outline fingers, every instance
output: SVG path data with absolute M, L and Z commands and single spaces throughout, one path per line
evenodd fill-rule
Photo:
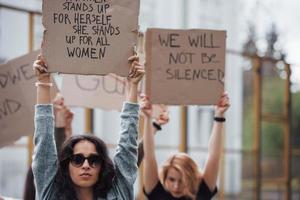
M 69 109 L 67 109 L 67 112 L 66 117 L 68 120 L 72 120 L 74 115 L 74 113 Z
M 224 92 L 219 100 L 219 103 L 218 101 L 217 107 L 221 108 L 225 108 L 227 109 L 230 105 L 230 100 L 228 96 L 228 93 L 226 92 Z
M 131 65 L 130 71 L 128 77 L 130 78 L 134 78 L 140 76 L 140 75 L 145 73 L 144 67 L 139 63 L 136 61 L 134 61 Z
M 140 94 L 140 99 L 141 97 L 140 103 L 141 109 L 144 110 L 148 110 L 152 109 L 152 105 L 150 101 L 148 96 L 144 94 Z
M 47 73 L 48 73 L 47 67 L 43 60 L 36 60 L 33 65 L 33 67 L 36 73 L 40 74 Z
M 132 55 L 134 56 L 130 56 L 128 59 L 129 62 L 134 62 L 135 61 L 139 62 L 139 57 L 136 55 Z
M 38 54 L 36 62 L 35 60 L 33 64 L 33 69 L 37 78 L 39 81 L 44 80 L 49 82 L 49 80 L 48 80 L 50 77 L 50 73 L 48 73 L 48 68 L 42 56 L 43 55 L 39 55 Z
M 139 95 L 141 99 L 142 99 L 147 97 L 146 94 L 142 93 L 139 94 L 141 95 Z

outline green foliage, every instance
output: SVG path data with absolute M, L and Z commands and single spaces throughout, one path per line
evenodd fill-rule
M 300 148 L 300 92 L 299 92 L 292 95 L 292 143 L 294 148 Z
M 267 114 L 274 114 L 278 115 L 283 113 L 284 105 L 284 80 L 276 78 L 264 78 L 262 88 L 262 115 Z M 280 123 L 268 122 L 263 122 L 261 128 L 261 135 L 263 155 L 278 155 L 282 153 L 283 147 L 283 127 Z M 248 98 L 244 99 L 244 103 L 243 134 L 243 149 L 248 150 L 253 149 L 253 145 L 254 139 L 253 135 L 254 125 L 253 100 L 252 95 L 248 95 L 247 94 Z M 292 94 L 292 121 L 293 145 L 300 148 L 300 93 L 295 93 L 297 94 Z

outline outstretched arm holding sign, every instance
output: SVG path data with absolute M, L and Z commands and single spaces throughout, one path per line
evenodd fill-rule
M 208 157 L 205 163 L 205 165 L 203 171 L 203 178 L 210 190 L 212 191 L 216 188 L 216 184 L 218 176 L 220 159 L 223 147 L 222 143 L 223 137 L 223 132 L 225 119 L 224 117 L 225 113 L 229 107 L 230 105 L 228 94 L 225 92 L 223 94 L 215 107 L 214 120 L 213 126 L 211 134 L 209 141 L 208 150 Z
M 157 132 L 162 130 L 161 126 L 167 124 L 169 121 L 169 113 L 166 106 L 162 105 L 161 104 L 162 108 L 161 110 L 160 108 L 160 112 L 158 116 L 152 122 L 152 126 L 151 131 L 154 136 Z M 137 161 L 138 168 L 143 160 L 144 156 L 144 145 L 143 138 L 141 138 L 138 145 L 138 163 Z M 143 99 L 148 97 L 143 94 L 141 96 L 141 103 L 142 105 L 144 101 Z M 145 116 L 145 120 L 148 120 L 147 116 L 146 118 Z M 142 109 L 144 109 L 143 106 Z M 152 116 L 151 117 L 152 119 Z

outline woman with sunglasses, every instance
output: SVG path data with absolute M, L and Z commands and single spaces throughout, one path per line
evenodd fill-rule
M 144 136 L 144 190 L 145 194 L 149 200 L 210 200 L 217 192 L 216 186 L 217 176 L 218 178 L 219 164 L 222 147 L 222 132 L 225 120 L 224 115 L 230 105 L 227 93 L 224 93 L 215 107 L 215 114 L 213 127 L 208 146 L 208 157 L 203 170 L 199 170 L 196 162 L 184 153 L 176 153 L 169 157 L 163 166 L 159 174 L 155 154 L 155 148 L 153 132 L 151 124 L 152 112 L 152 105 L 147 97 L 142 97 L 141 110 L 145 117 Z
M 120 138 L 114 159 L 109 160 L 107 147 L 103 141 L 91 135 L 83 135 L 73 136 L 64 143 L 59 159 L 57 155 L 54 139 L 53 107 L 50 103 L 50 75 L 47 71 L 47 66 L 40 55 L 33 65 L 38 81 L 36 84 L 37 88 L 37 104 L 35 108 L 35 128 L 34 143 L 35 143 L 32 167 L 36 185 L 37 199 L 46 200 L 58 200 L 56 199 L 71 200 L 117 199 L 119 200 L 134 199 L 133 189 L 133 185 L 137 175 L 137 137 L 138 115 L 139 106 L 137 103 L 137 87 L 145 72 L 143 67 L 138 62 L 138 56 L 133 56 L 128 59 L 131 65 L 128 77 L 128 95 L 121 114 L 121 125 Z

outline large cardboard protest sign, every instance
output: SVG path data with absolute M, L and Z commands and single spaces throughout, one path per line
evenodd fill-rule
M 90 74 L 105 75 L 110 73 L 114 73 L 123 76 L 127 76 L 127 70 L 124 66 L 129 56 L 133 54 L 134 47 L 136 43 L 138 27 L 139 4 L 139 0 L 78 0 L 74 1 L 66 0 L 43 0 L 43 24 L 45 28 L 43 47 L 43 54 L 51 72 L 58 72 L 76 74 Z
M 146 92 L 150 97 L 153 103 L 157 103 L 173 105 L 198 105 L 202 104 L 207 105 L 212 104 L 216 104 L 224 89 L 224 84 L 226 33 L 225 31 L 201 30 L 200 29 L 186 30 L 154 29 L 148 29 L 146 33 Z
M 22 136 L 33 134 L 34 130 L 34 106 L 36 102 L 36 89 L 35 84 L 36 80 L 32 65 L 37 56 L 40 51 L 36 51 L 21 57 L 12 60 L 0 66 L 0 147 L 9 144 L 18 139 Z M 52 97 L 55 92 L 57 91 L 52 91 Z

